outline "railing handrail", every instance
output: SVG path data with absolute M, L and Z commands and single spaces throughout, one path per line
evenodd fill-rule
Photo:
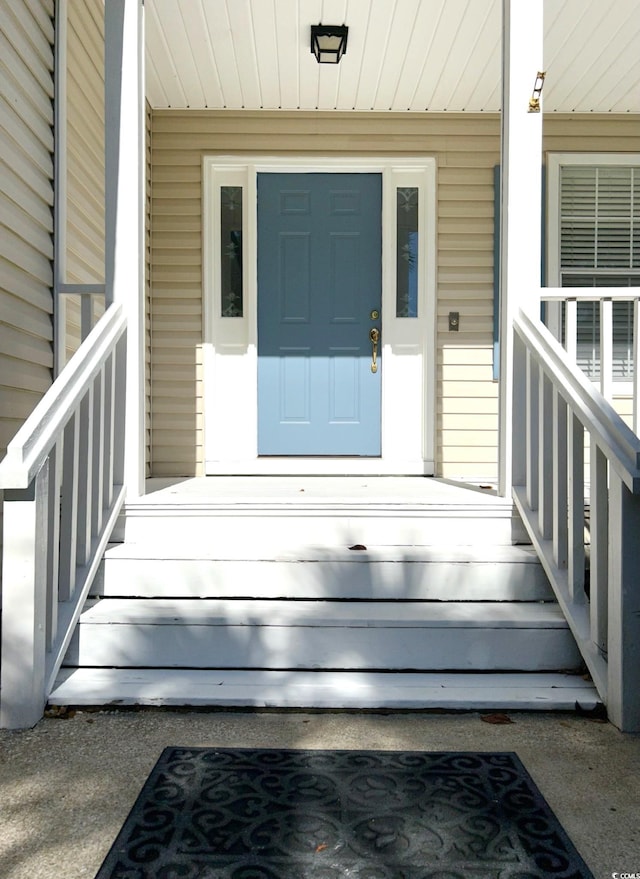
M 544 325 L 521 310 L 514 318 L 514 329 L 535 353 L 542 364 L 557 376 L 566 402 L 581 415 L 585 428 L 595 437 L 623 481 L 634 494 L 640 494 L 640 440 L 625 423 L 612 406 L 570 358 L 565 350 Z
M 89 383 L 101 368 L 116 343 L 126 329 L 126 316 L 121 304 L 114 304 L 108 308 L 61 372 L 56 381 L 49 389 L 8 445 L 6 456 L 0 463 L 0 488 L 20 489 L 28 487 L 45 460 L 61 431 L 69 420 L 84 394 Z
M 629 301 L 640 298 L 640 287 L 627 287 L 547 287 L 541 288 L 541 299 L 546 302 L 561 302 L 566 300 L 597 301 L 605 299 Z

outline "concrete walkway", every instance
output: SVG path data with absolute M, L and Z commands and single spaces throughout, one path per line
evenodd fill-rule
M 597 878 L 610 879 L 615 874 L 640 874 L 640 736 L 622 735 L 611 725 L 571 715 L 511 714 L 512 724 L 499 725 L 483 722 L 478 714 L 389 714 L 186 713 L 152 710 L 136 712 L 79 712 L 69 719 L 46 718 L 29 732 L 0 731 L 0 878 L 5 879 L 93 879 L 154 763 L 165 745 L 192 746 L 485 751 L 516 751 Z

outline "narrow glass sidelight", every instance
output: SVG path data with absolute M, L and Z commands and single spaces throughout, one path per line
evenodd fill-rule
M 221 238 L 220 243 L 221 287 L 221 317 L 243 317 L 243 265 L 242 242 L 243 212 L 243 190 L 241 186 L 221 186 L 220 217 Z
M 396 317 L 418 317 L 418 223 L 419 191 L 417 187 L 404 187 L 397 189 L 397 210 L 396 214 L 397 226 L 396 240 L 397 244 L 396 311 Z

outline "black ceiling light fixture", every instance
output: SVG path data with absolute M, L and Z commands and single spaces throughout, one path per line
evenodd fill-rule
M 346 25 L 320 25 L 311 25 L 311 51 L 315 56 L 318 63 L 338 64 L 346 52 L 348 29 Z

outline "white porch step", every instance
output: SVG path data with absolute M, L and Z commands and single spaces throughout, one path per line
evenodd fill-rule
M 502 673 L 446 674 L 353 672 L 213 671 L 174 669 L 64 669 L 49 701 L 55 705 L 96 706 L 123 706 L 127 705 L 315 709 L 370 709 L 561 710 L 574 710 L 576 703 L 586 711 L 600 702 L 593 685 L 578 675 L 540 673 Z
M 350 546 L 357 543 L 376 546 L 505 545 L 528 540 L 511 502 L 482 490 L 429 479 L 379 479 L 299 477 L 220 480 L 216 478 L 187 480 L 183 483 L 165 485 L 161 480 L 151 480 L 150 493 L 139 500 L 127 503 L 113 539 L 122 542 L 201 542 L 215 551 L 246 547 L 281 548 L 304 545 Z
M 65 661 L 66 666 L 122 667 L 299 669 L 470 670 L 480 671 L 503 670 L 549 671 L 578 668 L 581 657 L 557 604 L 496 602 L 420 602 L 169 599 L 104 599 L 89 607 L 82 616 Z
M 250 544 L 256 547 L 320 544 L 336 546 L 349 546 L 354 544 L 411 546 L 452 544 L 463 545 L 509 545 L 513 543 L 514 527 L 510 510 L 499 515 L 493 509 L 484 516 L 475 509 L 470 511 L 445 509 L 400 509 L 365 507 L 338 510 L 334 507 L 329 509 L 254 507 L 244 510 L 235 506 L 226 510 L 219 507 L 204 506 L 200 508 L 138 508 L 129 504 L 114 536 L 115 540 L 137 543 L 154 539 L 160 541 L 201 541 L 217 551 Z
M 225 598 L 309 598 L 404 599 L 482 601 L 532 601 L 553 600 L 553 592 L 532 547 L 512 546 L 409 547 L 368 546 L 364 551 L 351 551 L 345 546 L 262 547 L 247 539 L 244 546 L 233 545 L 218 552 L 208 544 L 176 543 L 111 544 L 106 553 L 103 566 L 93 586 L 93 595 L 106 597 Z

